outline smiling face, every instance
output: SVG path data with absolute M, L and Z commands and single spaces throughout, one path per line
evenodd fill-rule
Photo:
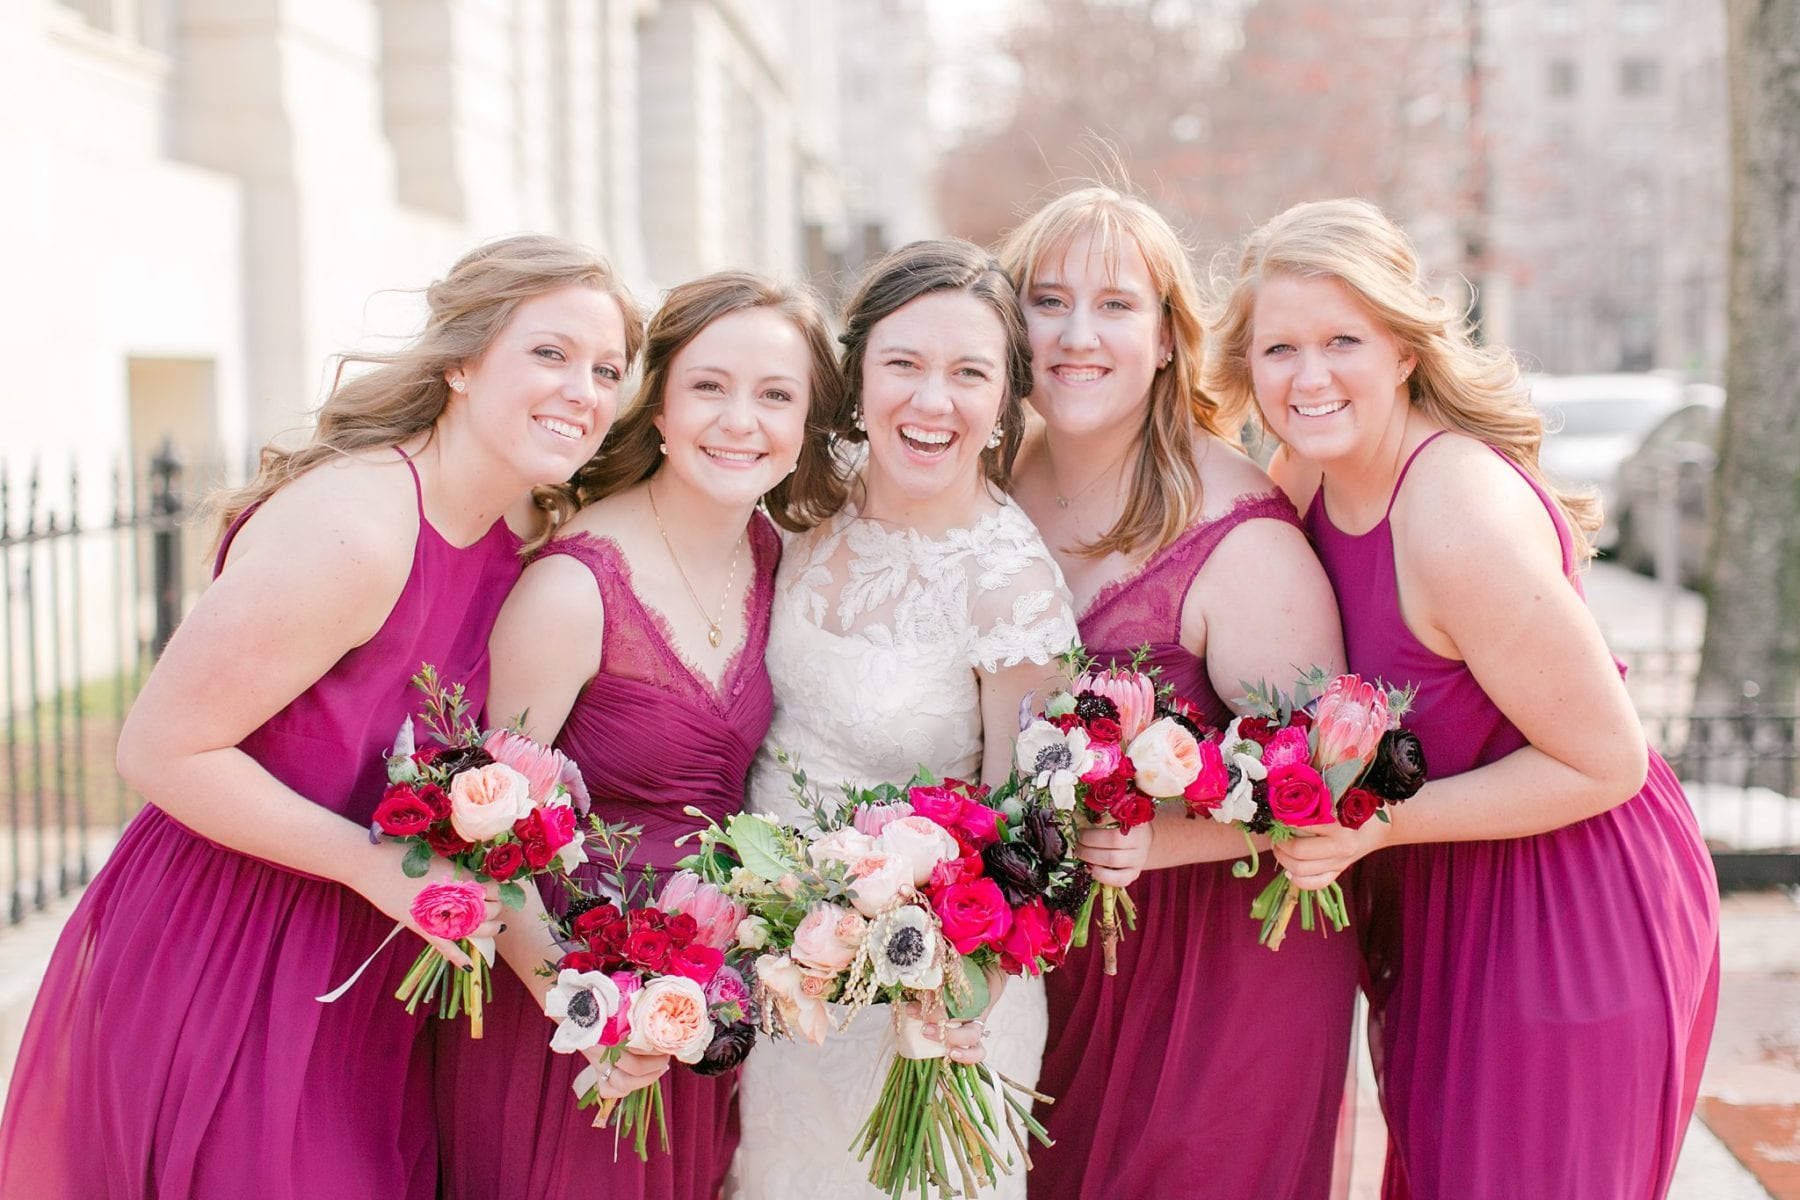
M 1006 392 L 1008 341 L 1001 319 L 988 303 L 965 291 L 939 291 L 920 296 L 891 313 L 871 328 L 862 364 L 861 402 L 870 452 L 865 475 L 871 506 L 893 503 L 915 510 L 936 503 L 961 504 L 978 490 L 983 473 L 981 455 L 1000 415 Z
M 592 456 L 616 416 L 620 386 L 628 366 L 625 320 L 615 298 L 591 287 L 572 285 L 522 301 L 486 351 L 477 359 L 445 374 L 454 389 L 445 413 L 448 419 L 465 421 L 477 441 L 499 456 L 529 485 L 561 483 Z
M 1039 263 L 1022 293 L 1033 355 L 1034 389 L 1030 400 L 1054 434 L 1075 437 L 1111 429 L 1140 428 L 1156 372 L 1171 350 L 1171 341 L 1150 269 L 1138 245 L 1128 240 L 1108 251 L 1086 234 L 1073 239 L 1061 256 Z
M 654 422 L 668 450 L 663 466 L 671 476 L 723 505 L 750 506 L 794 469 L 803 443 L 809 401 L 812 354 L 805 338 L 791 320 L 771 308 L 747 308 L 710 321 L 674 355 L 666 378 L 661 411 Z
M 1322 464 L 1366 455 L 1404 423 L 1410 406 L 1402 385 L 1414 362 L 1370 309 L 1352 290 L 1336 279 L 1274 275 L 1258 285 L 1250 318 L 1249 371 L 1258 404 L 1271 431 L 1301 456 Z

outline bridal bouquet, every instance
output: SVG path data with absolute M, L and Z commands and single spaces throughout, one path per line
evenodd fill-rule
M 700 1075 L 717 1075 L 739 1066 L 754 1044 L 757 1028 L 749 1016 L 750 990 L 738 966 L 737 932 L 746 910 L 719 888 L 684 870 L 672 875 L 651 903 L 633 904 L 634 895 L 651 887 L 653 875 L 628 880 L 624 871 L 639 830 L 595 822 L 592 842 L 613 864 L 616 889 L 623 903 L 579 894 L 560 920 L 560 940 L 570 948 L 556 964 L 556 982 L 547 999 L 546 1013 L 559 1024 L 550 1044 L 557 1053 L 578 1053 L 600 1045 L 613 1063 L 627 1051 L 668 1055 Z M 620 1137 L 628 1134 L 639 1160 L 647 1160 L 650 1125 L 656 1123 L 663 1152 L 670 1150 L 661 1081 L 616 1101 L 598 1097 L 602 1073 L 590 1064 L 573 1081 L 579 1108 L 598 1107 L 595 1128 L 614 1122 Z
M 805 830 L 742 813 L 697 835 L 701 851 L 682 864 L 743 902 L 748 914 L 739 927 L 739 945 L 758 950 L 753 1001 L 762 1028 L 778 1035 L 822 1042 L 832 1031 L 831 1001 L 849 1009 L 844 1021 L 874 1002 L 892 1005 L 899 1052 L 852 1150 L 870 1162 L 870 1182 L 895 1198 L 908 1190 L 968 1195 L 1014 1168 L 1009 1141 L 1028 1165 L 1027 1135 L 1048 1145 L 1047 1133 L 1031 1113 L 1031 1101 L 1049 1099 L 999 1074 L 989 1065 L 950 1062 L 943 1044 L 923 1038 L 921 1020 L 903 1015 L 907 1004 L 966 1021 L 987 1011 L 992 976 L 1040 973 L 1061 964 L 1073 933 L 1072 914 L 1087 888 L 1062 818 L 1045 798 L 1010 784 L 998 791 L 922 773 L 907 784 L 846 789 L 841 803 L 822 799 L 797 771 L 794 779 L 811 820 Z
M 1387 821 L 1386 806 L 1408 800 L 1425 783 L 1426 765 L 1419 738 L 1399 725 L 1411 705 L 1412 691 L 1390 689 L 1349 674 L 1332 678 L 1316 667 L 1299 679 L 1291 695 L 1263 685 L 1249 687 L 1242 703 L 1252 714 L 1234 720 L 1216 743 L 1225 765 L 1223 783 L 1197 798 L 1195 808 L 1221 822 L 1239 825 L 1248 835 L 1267 833 L 1274 843 L 1305 835 L 1308 828 L 1333 823 L 1357 829 L 1372 817 Z M 1279 872 L 1252 903 L 1251 918 L 1262 921 L 1259 942 L 1278 951 L 1297 908 L 1303 931 L 1315 929 L 1315 910 L 1339 932 L 1349 924 L 1342 889 L 1336 881 L 1315 892 L 1294 888 L 1284 872 Z M 1234 865 L 1234 875 L 1247 879 L 1257 874 L 1259 857 L 1252 842 L 1249 861 Z
M 1159 801 L 1180 800 L 1191 808 L 1222 785 L 1226 771 L 1217 745 L 1206 741 L 1189 704 L 1157 685 L 1152 672 L 1141 669 L 1141 657 L 1130 666 L 1099 669 L 1077 648 L 1066 660 L 1077 677 L 1067 690 L 1056 692 L 1020 734 L 1014 747 L 1025 790 L 1046 797 L 1055 811 L 1073 815 L 1077 809 L 1088 823 L 1128 830 L 1153 820 Z M 1135 929 L 1136 910 L 1125 888 L 1091 883 L 1075 922 L 1074 945 L 1085 945 L 1097 900 L 1104 973 L 1117 974 L 1116 948 L 1124 927 Z
M 424 887 L 412 903 L 411 914 L 425 933 L 457 942 L 474 964 L 471 972 L 455 971 L 434 947 L 425 946 L 395 993 L 411 1013 L 421 1004 L 436 1004 L 441 1019 L 467 1014 L 471 1037 L 481 1038 L 484 1001 L 491 997 L 492 940 L 470 938 L 486 917 L 485 881 L 499 881 L 502 902 L 515 909 L 524 904 L 523 882 L 539 874 L 564 874 L 584 859 L 576 809 L 586 811 L 589 800 L 578 770 L 563 754 L 508 730 L 482 731 L 471 720 L 462 684 L 447 684 L 429 663 L 410 682 L 426 695 L 421 718 L 438 744 L 418 748 L 410 716 L 402 725 L 385 765 L 389 784 L 372 818 L 369 838 L 409 843 L 401 868 L 411 878 L 423 877 L 434 855 L 455 864 L 458 879 Z M 373 955 L 344 984 L 320 999 L 328 1003 L 343 994 L 374 959 Z

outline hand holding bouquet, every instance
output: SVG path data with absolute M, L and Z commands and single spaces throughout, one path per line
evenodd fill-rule
M 595 822 L 593 840 L 612 861 L 620 904 L 594 897 L 578 897 L 561 920 L 562 941 L 571 947 L 556 964 L 556 983 L 546 1001 L 546 1014 L 559 1023 L 550 1047 L 561 1054 L 604 1049 L 601 1066 L 589 1065 L 574 1080 L 579 1107 L 597 1107 L 596 1128 L 615 1121 L 621 1137 L 628 1133 L 639 1160 L 647 1159 L 650 1125 L 656 1123 L 664 1153 L 670 1148 L 660 1081 L 632 1092 L 620 1100 L 602 1099 L 598 1088 L 628 1051 L 643 1055 L 667 1055 L 701 1075 L 720 1074 L 739 1065 L 754 1044 L 756 1028 L 749 1016 L 750 989 L 732 958 L 743 959 L 735 944 L 744 909 L 718 889 L 685 870 L 671 876 L 652 903 L 632 904 L 633 893 L 649 890 L 649 875 L 634 883 L 625 872 L 638 830 Z
M 450 862 L 456 878 L 422 887 L 411 903 L 410 916 L 423 933 L 457 943 L 471 961 L 471 969 L 460 972 L 431 944 L 422 950 L 395 995 L 412 1013 L 420 1003 L 435 1004 L 442 1019 L 467 1014 L 472 1038 L 481 1038 L 483 1004 L 491 994 L 492 939 L 471 936 L 486 922 L 488 884 L 497 884 L 501 903 L 516 910 L 525 902 L 521 882 L 540 874 L 564 874 L 582 860 L 581 834 L 576 828 L 577 804 L 584 812 L 589 801 L 578 771 L 563 754 L 508 731 L 481 732 L 470 719 L 462 685 L 447 685 L 428 663 L 411 681 L 426 697 L 422 717 L 438 745 L 417 748 L 410 716 L 402 725 L 386 762 L 389 785 L 374 813 L 369 838 L 408 844 L 401 868 L 409 878 L 425 877 L 434 857 Z M 359 977 L 367 962 L 348 981 L 320 1000 L 333 1001 Z
M 1224 764 L 1211 785 L 1191 798 L 1190 810 L 1241 827 L 1247 835 L 1266 832 L 1275 843 L 1306 835 L 1309 828 L 1335 823 L 1355 830 L 1372 817 L 1387 821 L 1386 806 L 1408 800 L 1425 782 L 1425 760 L 1417 737 L 1399 725 L 1411 704 L 1412 691 L 1388 689 L 1350 674 L 1330 677 L 1315 667 L 1298 681 L 1292 696 L 1263 685 L 1249 687 L 1243 703 L 1252 713 L 1234 720 L 1207 752 Z M 1339 932 L 1349 923 L 1341 886 L 1334 881 L 1316 892 L 1295 888 L 1285 872 L 1279 872 L 1252 903 L 1251 917 L 1262 922 L 1259 941 L 1278 951 L 1297 908 L 1305 931 L 1315 928 L 1315 908 Z M 1250 860 L 1234 865 L 1234 874 L 1245 879 L 1257 874 L 1259 857 L 1252 842 Z

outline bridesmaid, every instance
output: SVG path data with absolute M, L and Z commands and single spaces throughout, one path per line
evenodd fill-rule
M 810 294 L 743 273 L 721 273 L 674 288 L 649 326 L 643 387 L 606 450 L 571 481 L 581 507 L 526 571 L 504 607 L 493 635 L 492 715 L 524 714 L 527 735 L 553 743 L 579 765 L 599 818 L 644 827 L 636 863 L 668 869 L 688 852 L 673 843 L 700 823 L 683 808 L 696 805 L 718 820 L 742 808 L 747 770 L 770 722 L 772 697 L 763 659 L 780 537 L 758 505 L 789 528 L 840 502 L 843 486 L 830 461 L 827 420 L 838 404 L 842 380 L 821 311 Z M 552 1053 L 542 1006 L 551 981 L 535 971 L 560 955 L 542 921 L 514 921 L 499 946 L 517 976 L 499 972 L 484 1039 L 476 1043 L 445 1028 L 438 1047 L 443 1197 L 626 1197 L 707 1200 L 717 1196 L 737 1140 L 736 1073 L 710 1078 L 679 1069 L 663 1080 L 672 1152 L 641 1161 L 576 1105 L 572 1082 L 586 1059 Z M 669 1059 L 630 1054 L 602 1075 L 602 1097 L 657 1084 Z M 600 866 L 589 864 L 582 881 L 597 885 Z
M 1284 447 L 1277 474 L 1300 505 L 1341 602 L 1350 667 L 1420 687 L 1409 725 L 1422 739 L 1431 780 L 1387 822 L 1291 842 L 1278 853 L 1298 885 L 1315 889 L 1367 854 L 1356 875 L 1371 1011 L 1371 1039 L 1390 1136 L 1384 1197 L 1640 1199 L 1665 1196 L 1690 1116 L 1716 1011 L 1718 959 L 1717 883 L 1687 800 L 1662 758 L 1649 751 L 1616 665 L 1582 599 L 1577 573 L 1600 517 L 1592 500 L 1558 493 L 1537 466 L 1542 428 L 1509 354 L 1473 346 L 1466 324 L 1425 290 L 1409 239 L 1376 208 L 1359 200 L 1333 200 L 1296 206 L 1250 235 L 1223 307 L 1213 385 L 1220 395 L 1256 401 Z
M 1092 186 L 1052 200 L 1010 234 L 1001 254 L 1026 311 L 1035 372 L 1031 404 L 1044 422 L 1027 437 L 1014 478 L 1014 494 L 1042 531 L 1074 593 L 1083 643 L 1098 659 L 1125 662 L 1146 643 L 1162 680 L 1200 707 L 1208 724 L 1227 726 L 1244 680 L 1292 678 L 1295 663 L 1341 668 L 1342 649 L 1331 591 L 1287 501 L 1231 437 L 1247 405 L 1222 405 L 1200 387 L 1203 334 L 1193 273 L 1176 232 L 1140 199 Z M 1203 1179 L 1209 1195 L 1269 1198 L 1325 1197 L 1331 1189 L 1335 1129 L 1346 1079 L 1357 962 L 1350 938 L 1292 937 L 1277 955 L 1259 945 L 1249 905 L 1270 876 L 1237 880 L 1224 860 L 1246 850 L 1240 833 L 1168 811 L 1128 836 L 1107 829 L 1086 831 L 1079 850 L 1101 882 L 1131 886 L 1141 923 L 1120 942 L 1117 975 L 1105 976 L 1097 949 L 1075 954 L 1048 979 L 1050 1030 L 1040 1087 L 1058 1100 L 1041 1114 L 1058 1144 L 1033 1154 L 1032 1197 L 1183 1195 Z
M 519 571 L 520 536 L 541 524 L 530 489 L 563 480 L 592 454 L 614 415 L 618 389 L 642 333 L 630 302 L 605 264 L 580 246 L 530 235 L 495 242 L 470 253 L 427 290 L 428 322 L 410 346 L 333 389 L 308 445 L 292 452 L 266 447 L 257 479 L 219 502 L 225 524 L 214 581 L 169 643 L 119 737 L 119 771 L 147 801 L 66 925 L 27 1028 L 0 1135 L 0 1195 L 51 1198 L 434 1197 L 437 1171 L 430 1043 L 392 994 L 413 957 L 410 938 L 388 949 L 340 1002 L 317 1002 L 402 922 L 418 890 L 450 872 L 438 861 L 418 880 L 401 872 L 399 845 L 371 845 L 366 828 L 385 782 L 381 757 L 419 698 L 407 682 L 424 660 L 464 683 L 477 706 L 486 688 L 488 630 Z M 455 945 L 428 938 L 451 961 L 467 964 Z M 491 899 L 483 936 L 498 930 L 498 904 Z

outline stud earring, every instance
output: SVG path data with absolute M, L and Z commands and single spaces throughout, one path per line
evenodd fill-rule
M 459 377 L 450 381 L 449 385 L 453 390 L 459 394 L 463 394 L 466 389 L 466 385 L 463 379 Z
M 990 450 L 997 450 L 1001 445 L 1004 439 L 1004 433 L 1001 423 L 997 422 L 986 439 L 986 448 Z
M 866 433 L 866 424 L 862 407 L 860 404 L 854 409 L 852 424 L 857 431 Z
M 659 442 L 659 453 L 665 456 L 668 454 L 668 448 L 666 442 Z
M 1173 352 L 1169 350 L 1164 356 L 1159 365 L 1159 369 L 1167 368 L 1172 361 L 1173 356 Z

